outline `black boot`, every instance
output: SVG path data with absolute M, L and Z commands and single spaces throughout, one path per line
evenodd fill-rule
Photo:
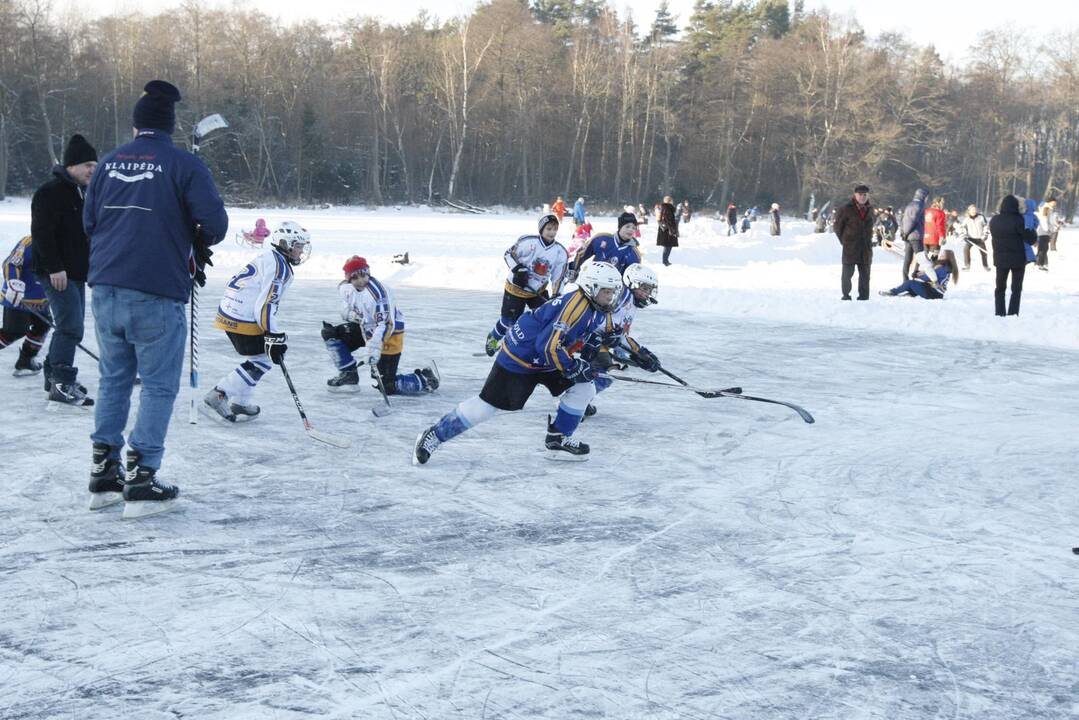
M 14 367 L 14 376 L 18 377 L 35 374 L 41 371 L 43 366 L 35 358 L 37 351 L 27 352 L 25 347 L 20 350 L 19 355 Z
M 90 475 L 89 490 L 91 494 L 90 510 L 98 510 L 118 503 L 123 501 L 123 481 L 124 475 L 118 458 L 113 456 L 113 448 L 107 445 L 94 442 L 92 450 L 92 466 Z
M 588 444 L 580 442 L 571 436 L 566 436 L 556 429 L 550 416 L 548 416 L 548 423 L 545 444 L 549 459 L 558 460 L 581 461 L 586 460 L 590 450 Z
M 174 499 L 179 496 L 179 488 L 159 482 L 156 478 L 156 469 L 141 465 L 141 456 L 137 451 L 129 450 L 127 454 L 127 471 L 123 489 L 123 498 L 125 502 L 123 518 L 128 519 L 142 517 L 167 511 L 172 508 Z
M 327 380 L 327 385 L 332 388 L 344 388 L 355 385 L 355 389 L 358 389 L 358 372 L 356 366 L 341 370 L 336 377 Z
M 424 389 L 428 392 L 434 392 L 440 386 L 440 378 L 436 369 L 425 367 L 415 369 L 415 374 L 419 376 L 424 385 Z

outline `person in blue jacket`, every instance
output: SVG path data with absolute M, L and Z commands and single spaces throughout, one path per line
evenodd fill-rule
M 900 285 L 890 290 L 881 291 L 879 295 L 888 296 L 904 295 L 920 297 L 924 299 L 942 299 L 947 291 L 950 284 L 958 284 L 959 276 L 959 266 L 954 254 L 951 250 L 943 250 L 933 264 L 931 274 L 919 271 L 915 273 L 914 277 L 906 280 Z
M 550 301 L 534 311 L 523 314 L 508 332 L 480 393 L 458 404 L 454 409 L 418 435 L 413 452 L 413 465 L 425 464 L 440 445 L 480 423 L 490 419 L 500 410 L 511 412 L 521 410 L 537 387 L 543 385 L 553 396 L 561 398 L 553 421 L 549 415 L 545 443 L 549 458 L 557 460 L 586 460 L 590 450 L 587 444 L 579 442 L 573 435 L 596 392 L 595 373 L 591 363 L 599 352 L 603 339 L 618 333 L 611 312 L 615 309 L 623 283 L 620 271 L 607 262 L 592 262 L 584 268 L 577 279 L 577 288 Z
M 902 267 L 902 276 L 904 281 L 909 279 L 912 271 L 917 267 L 916 263 L 928 268 L 932 268 L 932 260 L 925 253 L 924 239 L 925 231 L 925 206 L 928 195 L 928 189 L 920 188 L 915 191 L 912 201 L 902 211 L 899 224 L 899 234 L 905 243 L 905 252 Z
M 573 208 L 573 215 L 575 227 L 579 227 L 585 223 L 586 219 L 586 211 L 584 197 L 578 197 Z
M 90 244 L 88 283 L 93 288 L 92 307 L 100 356 L 100 385 L 92 438 L 91 510 L 124 500 L 124 517 L 136 517 L 168 509 L 180 490 L 155 478 L 165 450 L 165 440 L 181 376 L 186 335 L 185 304 L 191 294 L 193 280 L 206 281 L 200 262 L 208 260 L 210 247 L 226 236 L 228 217 L 207 166 L 193 154 L 174 146 L 171 136 L 175 129 L 175 104 L 181 100 L 179 89 L 166 81 L 149 81 L 133 110 L 134 139 L 103 157 L 87 191 L 83 222 Z M 119 465 L 136 373 L 143 379 L 138 415 L 127 442 L 126 475 Z
M 33 259 L 32 236 L 27 236 L 18 241 L 0 267 L 2 274 L 2 296 L 0 304 L 3 308 L 3 320 L 0 329 L 0 350 L 23 339 L 19 354 L 14 367 L 14 375 L 18 377 L 39 373 L 43 365 L 35 359 L 42 346 L 49 327 L 45 320 L 49 315 L 49 303 L 44 289 L 32 269 Z

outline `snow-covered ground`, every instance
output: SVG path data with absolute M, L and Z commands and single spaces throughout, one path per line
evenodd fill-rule
M 599 412 L 578 433 L 594 450 L 587 464 L 549 464 L 539 450 L 551 401 L 541 389 L 522 413 L 501 416 L 440 448 L 425 468 L 408 464 L 415 434 L 481 386 L 491 361 L 474 355 L 498 312 L 504 247 L 535 226 L 533 214 L 467 216 L 413 209 L 233 212 L 234 229 L 299 218 L 317 243 L 282 308 L 297 389 L 315 426 L 351 437 L 351 450 L 337 450 L 308 441 L 279 372 L 271 372 L 256 391 L 264 416 L 251 425 L 186 424 L 188 389 L 182 390 L 161 475 L 183 487 L 180 512 L 124 523 L 116 510 L 86 511 L 90 412 L 46 412 L 39 380 L 0 375 L 0 427 L 7 466 L 0 482 L 0 717 L 7 718 L 814 718 L 1072 718 L 1079 714 L 1079 609 L 1077 496 L 1079 231 L 1064 231 L 1049 274 L 1030 269 L 1020 318 L 994 318 L 990 275 L 975 267 L 942 303 L 875 296 L 899 278 L 898 259 L 878 251 L 870 303 L 839 303 L 838 243 L 793 219 L 778 240 L 760 222 L 748 236 L 726 239 L 718 224 L 700 217 L 685 228 L 671 267 L 660 267 L 660 305 L 639 314 L 635 333 L 675 372 L 696 383 L 800 402 L 817 417 L 813 426 L 780 407 L 619 382 L 598 398 Z M 395 399 L 395 413 L 376 420 L 374 390 L 343 397 L 324 390 L 332 369 L 317 334 L 321 319 L 334 319 L 339 266 L 353 252 L 367 256 L 377 276 L 397 287 L 408 326 L 403 369 L 438 360 L 444 384 L 432 397 Z M 222 285 L 253 253 L 230 240 L 219 248 L 203 304 L 202 373 L 206 387 L 237 361 L 223 334 L 207 329 Z M 0 202 L 0 244 L 4 252 L 29 228 L 28 202 Z M 658 266 L 653 224 L 646 229 L 646 258 Z M 82 358 L 82 381 L 96 390 L 96 369 Z M 410 266 L 387 262 L 407 249 Z

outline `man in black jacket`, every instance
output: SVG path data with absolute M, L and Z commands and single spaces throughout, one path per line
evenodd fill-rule
M 869 299 L 870 280 L 870 271 L 872 260 L 872 230 L 874 222 L 873 210 L 868 201 L 869 187 L 859 184 L 854 190 L 852 199 L 837 212 L 834 220 L 833 229 L 843 247 L 841 282 L 842 300 L 850 301 L 854 270 L 858 269 L 858 300 L 864 301 Z
M 989 228 L 992 239 L 994 262 L 996 268 L 995 311 L 996 316 L 1018 315 L 1019 311 L 1027 258 L 1024 244 L 1032 244 L 1036 239 L 1036 233 L 1032 230 L 1026 229 L 1018 199 L 1012 195 L 1007 195 L 1002 200 L 999 213 L 990 220 Z M 1005 309 L 1005 293 L 1009 274 L 1011 274 L 1011 295 Z
M 63 163 L 52 170 L 53 177 L 42 185 L 33 196 L 31 207 L 31 230 L 33 249 L 33 269 L 41 281 L 47 295 L 56 330 L 52 337 L 44 364 L 46 388 L 49 392 L 49 400 L 77 406 L 88 406 L 93 404 L 84 387 L 76 382 L 75 349 L 82 339 L 84 330 L 85 288 L 89 257 L 89 247 L 82 223 L 85 190 L 97 165 L 97 151 L 79 134 L 72 136 L 63 154 Z

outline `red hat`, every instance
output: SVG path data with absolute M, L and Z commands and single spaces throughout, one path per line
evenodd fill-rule
M 354 255 L 345 262 L 343 268 L 346 279 L 351 278 L 353 274 L 362 271 L 366 271 L 369 275 L 369 266 L 365 258 Z

